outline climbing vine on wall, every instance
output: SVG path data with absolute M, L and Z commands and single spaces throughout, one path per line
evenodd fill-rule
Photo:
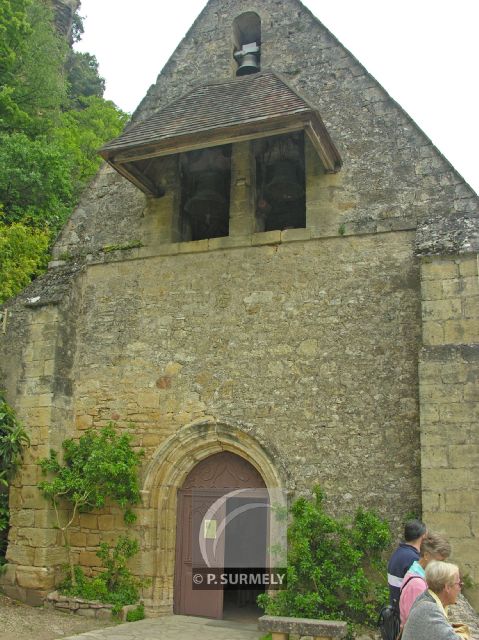
M 130 507 L 140 501 L 140 494 L 138 480 L 138 471 L 143 452 L 133 450 L 131 434 L 116 432 L 113 422 L 99 431 L 89 430 L 79 440 L 67 439 L 62 443 L 63 453 L 63 462 L 57 451 L 51 450 L 49 457 L 39 460 L 42 471 L 49 478 L 39 483 L 39 487 L 45 498 L 52 502 L 55 514 L 57 527 L 61 532 L 68 555 L 71 585 L 76 585 L 77 578 L 70 549 L 70 531 L 79 513 L 103 508 L 108 500 L 119 505 L 124 511 L 125 522 L 130 523 L 136 519 Z
M 21 462 L 24 449 L 29 445 L 29 438 L 24 428 L 18 419 L 13 408 L 8 405 L 5 398 L 4 392 L 0 390 L 0 564 L 3 564 L 6 548 L 9 524 L 9 508 L 8 499 L 9 495 L 8 488 L 10 482 L 13 478 Z

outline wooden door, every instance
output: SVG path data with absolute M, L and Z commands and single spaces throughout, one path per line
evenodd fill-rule
M 225 544 L 226 535 L 222 535 L 215 539 L 215 533 L 218 523 L 225 514 L 226 502 L 222 506 L 224 512 L 216 512 L 212 536 L 201 530 L 200 523 L 206 524 L 203 519 L 212 505 L 217 502 L 219 498 L 236 489 L 257 488 L 265 488 L 264 482 L 260 475 L 252 465 L 240 457 L 228 452 L 223 452 L 209 457 L 199 463 L 188 476 L 178 494 L 174 610 L 177 614 L 222 618 L 223 614 L 223 587 L 208 590 L 193 588 L 193 577 L 192 572 L 196 560 L 200 555 L 200 542 L 210 548 L 215 544 L 214 563 L 216 567 L 224 566 Z

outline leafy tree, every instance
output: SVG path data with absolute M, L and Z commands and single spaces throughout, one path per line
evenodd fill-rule
M 80 41 L 84 31 L 83 17 L 76 11 L 73 16 L 71 34 L 71 39 L 72 43 L 76 43 Z
M 29 32 L 30 28 L 26 11 L 30 0 L 0 0 L 0 128 L 14 117 L 19 118 L 19 109 L 12 96 L 15 76 L 15 69 L 17 58 L 17 53 Z
M 4 557 L 6 548 L 9 523 L 8 492 L 8 485 L 15 474 L 19 465 L 20 465 L 24 448 L 29 445 L 29 439 L 22 425 L 16 416 L 15 412 L 7 403 L 5 397 L 4 392 L 0 390 L 0 563 Z
M 72 51 L 69 56 L 66 67 L 67 75 L 67 79 L 69 84 L 68 91 L 68 95 L 71 106 L 75 108 L 82 108 L 82 98 L 90 96 L 96 96 L 102 99 L 105 89 L 105 80 L 99 75 L 98 66 L 98 62 L 95 56 L 86 52 L 82 52 Z
M 62 533 L 64 544 L 68 552 L 71 584 L 76 586 L 76 577 L 70 550 L 69 534 L 70 528 L 79 512 L 86 512 L 104 507 L 107 500 L 111 500 L 124 509 L 125 522 L 133 522 L 135 518 L 129 507 L 139 502 L 140 496 L 137 476 L 142 453 L 132 450 L 130 434 L 118 434 L 111 423 L 100 431 L 89 430 L 77 441 L 70 439 L 63 441 L 63 463 L 59 459 L 58 452 L 51 450 L 49 456 L 39 461 L 43 473 L 52 475 L 51 479 L 40 482 L 39 487 L 45 498 L 50 500 L 54 507 L 58 527 Z M 62 502 L 69 505 L 69 515 L 66 521 L 62 521 L 62 514 L 58 507 Z
M 112 103 L 103 99 L 104 81 L 98 74 L 98 63 L 92 54 L 73 53 L 69 44 L 55 29 L 51 3 L 44 0 L 0 0 L 0 286 L 0 302 L 15 294 L 43 269 L 48 260 L 49 243 L 66 220 L 78 200 L 84 186 L 93 177 L 101 162 L 96 150 L 106 141 L 118 135 L 125 124 L 127 116 Z M 78 41 L 83 31 L 82 19 L 77 13 L 74 18 L 72 41 Z
M 50 232 L 28 227 L 21 223 L 15 223 L 11 225 L 7 225 L 0 220 L 0 304 L 17 293 L 28 284 L 32 277 L 42 272 L 46 266 L 48 258 L 47 250 L 50 242 Z
M 29 4 L 29 0 L 0 0 L 0 77 L 3 83 L 8 76 L 7 74 L 11 73 L 11 69 L 16 59 L 16 51 L 18 51 L 20 43 L 29 30 L 29 25 L 27 19 L 26 9 Z
M 314 489 L 314 501 L 301 498 L 292 505 L 292 521 L 288 529 L 288 552 L 287 587 L 274 595 L 262 594 L 257 600 L 269 615 L 346 620 L 351 623 L 374 624 L 380 607 L 387 599 L 386 572 L 382 560 L 382 553 L 390 543 L 389 526 L 373 513 L 359 509 L 351 523 L 333 518 L 324 511 L 324 496 L 319 487 Z
M 73 202 L 73 187 L 71 179 L 73 168 L 73 161 L 69 156 L 65 157 L 65 148 L 54 141 L 49 142 L 43 137 L 33 140 L 22 133 L 0 134 L 0 202 L 3 206 L 3 218 L 5 222 L 22 222 L 37 226 L 58 229 L 65 220 Z
M 73 109 L 62 114 L 60 125 L 54 133 L 54 138 L 62 147 L 66 156 L 73 162 L 72 174 L 73 184 L 77 195 L 81 189 L 95 174 L 101 164 L 102 160 L 96 151 L 104 142 L 117 136 L 126 124 L 128 116 L 116 107 L 114 103 L 97 96 L 79 97 L 80 110 Z
M 57 33 L 54 27 L 52 9 L 50 5 L 39 0 L 31 0 L 25 4 L 28 28 L 22 28 L 17 34 L 15 57 L 1 83 L 3 86 L 4 106 L 0 113 L 0 124 L 2 129 L 9 131 L 22 131 L 31 135 L 37 135 L 50 129 L 54 124 L 66 99 L 67 84 L 63 69 L 69 45 Z

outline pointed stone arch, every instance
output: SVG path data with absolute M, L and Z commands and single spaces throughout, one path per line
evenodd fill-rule
M 246 460 L 260 473 L 268 489 L 279 489 L 285 485 L 286 474 L 280 470 L 264 447 L 252 436 L 232 425 L 213 419 L 192 422 L 186 425 L 164 442 L 156 451 L 145 470 L 143 480 L 143 516 L 140 523 L 144 530 L 144 542 L 139 568 L 141 575 L 152 577 L 151 598 L 144 598 L 148 608 L 158 613 L 172 613 L 173 607 L 177 506 L 177 492 L 190 472 L 198 462 L 216 453 L 227 451 L 234 453 Z

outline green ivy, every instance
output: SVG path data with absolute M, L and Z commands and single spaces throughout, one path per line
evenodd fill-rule
M 327 514 L 324 508 L 324 493 L 316 486 L 313 499 L 300 498 L 292 505 L 292 521 L 288 529 L 288 551 L 287 588 L 272 595 L 262 594 L 258 599 L 259 605 L 270 615 L 343 620 L 353 625 L 358 624 L 374 625 L 380 606 L 387 601 L 388 594 L 383 553 L 389 546 L 391 538 L 388 525 L 372 512 L 359 509 L 351 523 L 335 518 Z
M 45 498 L 51 501 L 55 510 L 57 525 L 62 534 L 64 543 L 69 555 L 70 573 L 71 581 L 74 585 L 76 579 L 70 552 L 69 531 L 78 513 L 103 508 L 108 499 L 114 502 L 124 509 L 124 522 L 131 523 L 136 518 L 129 507 L 141 501 L 138 482 L 138 471 L 143 452 L 134 450 L 132 446 L 132 437 L 129 433 L 117 434 L 113 422 L 99 431 L 89 430 L 78 440 L 68 439 L 63 442 L 63 462 L 60 462 L 59 454 L 52 449 L 49 456 L 39 461 L 43 473 L 49 475 L 50 479 L 42 481 L 38 485 Z M 69 508 L 68 517 L 64 520 L 63 510 L 58 508 L 64 502 Z

